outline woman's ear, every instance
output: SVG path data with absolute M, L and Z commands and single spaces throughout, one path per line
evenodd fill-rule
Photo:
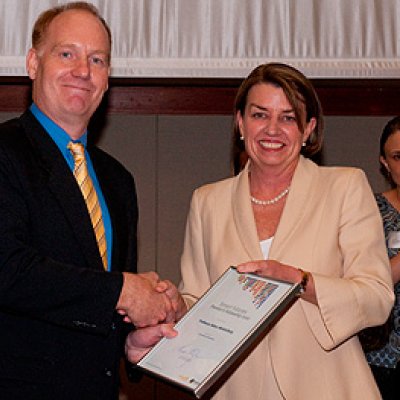
M 388 173 L 390 173 L 391 172 L 388 164 L 386 160 L 383 156 L 380 156 L 379 161 L 380 159 L 381 164 L 384 166 Z
M 243 140 L 244 138 L 243 119 L 240 111 L 237 111 L 236 116 L 236 120 L 235 122 L 239 130 L 241 139 Z
M 306 125 L 303 135 L 303 142 L 307 142 L 310 136 L 313 132 L 316 126 L 316 120 L 315 118 L 311 118 L 309 122 Z

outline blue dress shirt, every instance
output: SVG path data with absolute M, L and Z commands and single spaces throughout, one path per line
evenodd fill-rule
M 48 117 L 33 103 L 30 108 L 30 110 L 56 144 L 63 156 L 72 172 L 74 169 L 74 160 L 70 150 L 66 147 L 70 141 L 82 143 L 85 147 L 85 155 L 89 174 L 91 178 L 98 197 L 102 213 L 102 215 L 105 231 L 107 247 L 108 270 L 111 271 L 112 247 L 112 228 L 111 221 L 108 209 L 89 155 L 86 149 L 87 141 L 87 130 L 80 139 L 76 141 L 71 139 L 69 135 L 64 130 Z

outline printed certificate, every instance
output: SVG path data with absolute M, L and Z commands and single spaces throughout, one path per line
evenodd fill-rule
M 179 333 L 177 337 L 170 339 L 163 338 L 138 364 L 143 370 L 157 377 L 162 378 L 192 393 L 199 399 L 213 384 L 274 321 L 294 300 L 296 295 L 300 290 L 300 285 L 262 277 L 252 274 L 239 274 L 234 267 L 230 267 L 220 278 L 199 300 L 175 326 Z

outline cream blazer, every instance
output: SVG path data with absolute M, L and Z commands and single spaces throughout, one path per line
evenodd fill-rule
M 315 400 L 380 399 L 379 393 L 356 335 L 362 328 L 383 323 L 387 318 L 395 301 L 381 218 L 373 195 L 364 173 L 360 169 L 339 167 L 319 167 L 308 159 L 301 157 L 295 172 L 283 212 L 270 251 L 269 258 L 312 272 L 318 300 L 318 307 L 299 298 L 294 304 L 215 395 L 215 399 L 227 400 L 266 399 L 266 385 L 276 385 L 284 399 Z M 263 258 L 256 229 L 249 193 L 248 165 L 238 176 L 201 187 L 194 192 L 188 217 L 181 266 L 182 280 L 179 288 L 190 306 L 218 279 L 228 266 L 251 260 L 259 260 Z M 266 383 L 267 376 L 274 381 Z

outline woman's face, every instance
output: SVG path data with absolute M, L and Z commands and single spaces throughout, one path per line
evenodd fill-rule
M 241 134 L 244 138 L 246 150 L 249 156 L 252 161 L 252 165 L 263 169 L 267 167 L 274 168 L 278 171 L 282 171 L 286 169 L 297 165 L 302 143 L 306 141 L 314 129 L 316 121 L 313 117 L 310 122 L 306 123 L 304 132 L 300 131 L 294 110 L 282 89 L 271 84 L 261 83 L 253 86 L 250 90 L 248 94 L 246 107 L 243 116 L 239 111 L 237 114 L 237 121 Z M 301 113 L 305 116 L 305 110 Z
M 391 134 L 388 138 L 384 146 L 385 157 L 380 156 L 380 160 L 390 174 L 393 180 L 398 187 L 400 184 L 400 129 Z

